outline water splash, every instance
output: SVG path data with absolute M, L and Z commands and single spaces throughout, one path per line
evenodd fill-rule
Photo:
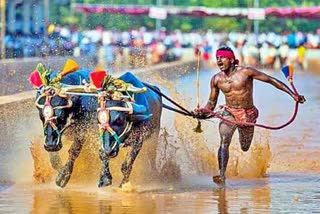
M 196 120 L 179 114 L 175 114 L 174 119 L 174 129 L 171 128 L 169 133 L 172 137 L 175 145 L 179 150 L 177 150 L 176 161 L 183 174 L 187 175 L 194 174 L 200 174 L 211 175 L 218 172 L 218 163 L 216 155 L 219 145 L 219 135 L 217 131 L 219 120 L 212 121 L 214 125 L 203 122 L 204 133 L 196 133 L 192 130 L 197 124 Z M 265 176 L 271 160 L 270 139 L 270 132 L 265 130 L 261 132 L 256 131 L 251 148 L 248 152 L 242 152 L 239 146 L 237 133 L 233 138 L 230 148 L 230 157 L 227 171 L 227 175 L 233 177 L 244 177 L 248 178 Z M 178 100 L 180 105 L 187 106 L 185 103 L 192 104 L 188 98 L 182 95 L 177 91 L 177 87 L 174 83 L 163 78 L 160 75 L 154 74 L 150 80 L 154 81 L 169 90 L 170 96 L 173 100 Z M 211 127 L 216 125 L 216 128 Z
M 183 176 L 198 175 L 213 175 L 218 173 L 218 168 L 217 153 L 220 142 L 218 130 L 218 120 L 212 118 L 211 123 L 206 122 L 202 122 L 204 133 L 196 133 L 192 130 L 198 124 L 195 119 L 164 110 L 162 118 L 162 127 L 159 140 L 154 139 L 146 142 L 134 165 L 131 177 L 131 181 L 137 185 L 149 182 L 160 180 L 172 182 L 180 180 Z M 228 167 L 226 172 L 228 177 L 248 178 L 259 178 L 265 176 L 272 160 L 272 155 L 270 145 L 270 132 L 262 129 L 256 129 L 253 141 L 251 147 L 247 153 L 240 150 L 237 131 L 234 136 L 230 148 L 230 157 Z M 100 163 L 97 152 L 100 145 L 96 135 L 93 133 L 89 140 L 93 142 L 86 143 L 76 163 L 74 173 L 70 182 L 86 182 L 95 183 L 98 179 L 99 175 Z M 165 76 L 161 73 L 155 73 L 144 78 L 149 82 L 153 83 L 168 91 L 169 96 L 183 106 L 192 105 L 196 106 L 194 100 L 182 94 L 177 90 L 177 86 L 172 78 Z M 111 160 L 111 171 L 115 181 L 120 181 L 122 175 L 120 170 L 122 162 L 129 148 L 122 148 L 117 158 Z M 156 172 L 150 165 L 150 156 L 156 157 L 157 168 Z M 184 71 L 180 75 L 186 75 Z M 87 164 L 90 159 L 90 165 Z

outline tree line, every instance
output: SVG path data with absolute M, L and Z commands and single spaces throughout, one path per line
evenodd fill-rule
M 319 0 L 284 0 L 280 1 L 268 0 L 226 0 L 222 1 L 202 0 L 114 0 L 110 1 L 100 0 L 64 0 L 62 4 L 57 1 L 50 1 L 49 22 L 63 25 L 68 24 L 75 25 L 83 29 L 94 29 L 98 26 L 101 26 L 105 29 L 122 31 L 143 26 L 154 31 L 156 24 L 155 20 L 148 17 L 147 15 L 143 16 L 137 16 L 117 14 L 109 14 L 105 13 L 97 14 L 84 14 L 73 11 L 73 3 L 99 4 L 118 5 L 128 5 L 155 6 L 161 2 L 161 5 L 166 6 L 172 5 L 176 7 L 201 6 L 219 8 L 251 8 L 255 6 L 258 1 L 260 8 L 269 7 L 304 7 L 317 6 Z M 220 32 L 238 31 L 242 32 L 249 31 L 253 31 L 252 26 L 252 21 L 245 18 L 221 17 L 206 17 L 168 16 L 168 18 L 162 21 L 162 26 L 169 30 L 181 29 L 186 32 L 193 30 L 205 30 L 209 29 Z M 296 19 L 284 18 L 279 18 L 270 16 L 263 20 L 259 21 L 260 32 L 267 32 L 272 31 L 278 33 L 289 31 L 294 32 L 298 31 L 307 32 L 314 32 L 319 26 L 319 20 Z

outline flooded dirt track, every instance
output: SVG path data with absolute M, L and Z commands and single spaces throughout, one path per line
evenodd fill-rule
M 42 127 L 35 108 L 31 100 L 11 104 L 1 108 L 0 171 L 0 213 L 282 213 L 320 213 L 320 159 L 319 161 L 320 145 L 317 135 L 320 124 L 320 98 L 319 94 L 320 84 L 320 74 L 307 72 L 296 72 L 294 81 L 298 91 L 305 95 L 307 102 L 299 107 L 299 113 L 294 123 L 284 129 L 273 131 L 257 128 L 251 148 L 245 153 L 241 151 L 236 132 L 230 150 L 230 158 L 227 173 L 227 188 L 220 189 L 212 183 L 212 175 L 218 173 L 216 156 L 219 144 L 218 129 L 218 119 L 202 122 L 203 133 L 196 133 L 192 130 L 197 124 L 196 120 L 165 110 L 163 111 L 161 136 L 157 145 L 157 173 L 151 171 L 147 160 L 153 146 L 151 142 L 146 142 L 134 165 L 130 183 L 122 189 L 117 188 L 121 178 L 120 167 L 127 149 L 123 149 L 117 158 L 111 162 L 111 171 L 114 176 L 114 183 L 111 187 L 99 188 L 95 185 L 99 178 L 100 163 L 97 152 L 100 145 L 95 131 L 88 135 L 88 139 L 75 165 L 74 171 L 68 186 L 62 189 L 56 186 L 54 180 L 57 173 L 50 168 L 48 155 L 42 147 Z M 152 71 L 152 75 L 139 73 L 139 77 L 149 83 L 159 86 L 163 92 L 183 106 L 191 110 L 197 106 L 196 87 L 196 73 L 189 68 L 179 72 Z M 294 111 L 294 102 L 288 95 L 276 90 L 272 86 L 255 82 L 255 104 L 260 110 L 259 123 L 276 126 L 287 122 Z M 208 99 L 210 77 L 217 71 L 203 69 L 200 73 L 200 105 L 204 104 Z M 64 159 L 70 144 L 69 139 L 64 138 L 66 143 L 61 152 Z M 281 73 L 269 73 L 284 81 Z M 29 146 L 37 159 L 33 160 Z M 224 104 L 222 96 L 217 103 Z
M 293 175 L 279 175 L 269 178 L 248 180 L 232 179 L 228 184 L 228 188 L 220 190 L 214 187 L 209 183 L 207 178 L 193 177 L 192 181 L 180 181 L 180 183 L 159 186 L 151 188 L 150 184 L 146 184 L 151 190 L 145 190 L 141 189 L 141 192 L 127 193 L 111 188 L 107 189 L 89 188 L 82 185 L 71 185 L 63 190 L 51 185 L 40 185 L 34 186 L 15 185 L 1 192 L 0 199 L 1 209 L 1 213 L 117 213 L 317 213 L 320 211 L 318 203 L 319 197 L 319 178 L 315 176 L 305 176 Z

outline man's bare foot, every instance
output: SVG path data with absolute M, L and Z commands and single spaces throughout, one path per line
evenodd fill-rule
M 225 178 L 219 175 L 215 176 L 213 176 L 213 182 L 219 185 L 220 186 L 225 186 Z

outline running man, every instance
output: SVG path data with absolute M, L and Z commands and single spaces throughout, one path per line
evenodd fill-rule
M 209 97 L 208 103 L 202 108 L 196 109 L 195 112 L 196 116 L 201 118 L 209 112 L 213 111 L 216 106 L 220 90 L 224 94 L 226 103 L 223 107 L 224 109 L 222 115 L 224 118 L 238 122 L 250 122 L 255 123 L 259 114 L 258 109 L 254 106 L 253 97 L 253 80 L 258 80 L 272 85 L 278 89 L 290 95 L 296 102 L 302 103 L 306 102 L 304 96 L 295 94 L 288 86 L 279 80 L 259 71 L 252 67 L 238 66 L 238 62 L 231 48 L 224 46 L 216 51 L 217 66 L 219 67 L 220 71 L 212 77 L 210 84 L 211 91 Z M 213 181 L 220 185 L 225 185 L 225 174 L 227 167 L 229 156 L 229 147 L 233 134 L 237 128 L 239 132 L 239 138 L 241 149 L 245 152 L 249 150 L 254 134 L 254 126 L 239 126 L 222 121 L 219 123 L 220 145 L 218 152 L 219 170 L 221 175 L 214 176 Z

